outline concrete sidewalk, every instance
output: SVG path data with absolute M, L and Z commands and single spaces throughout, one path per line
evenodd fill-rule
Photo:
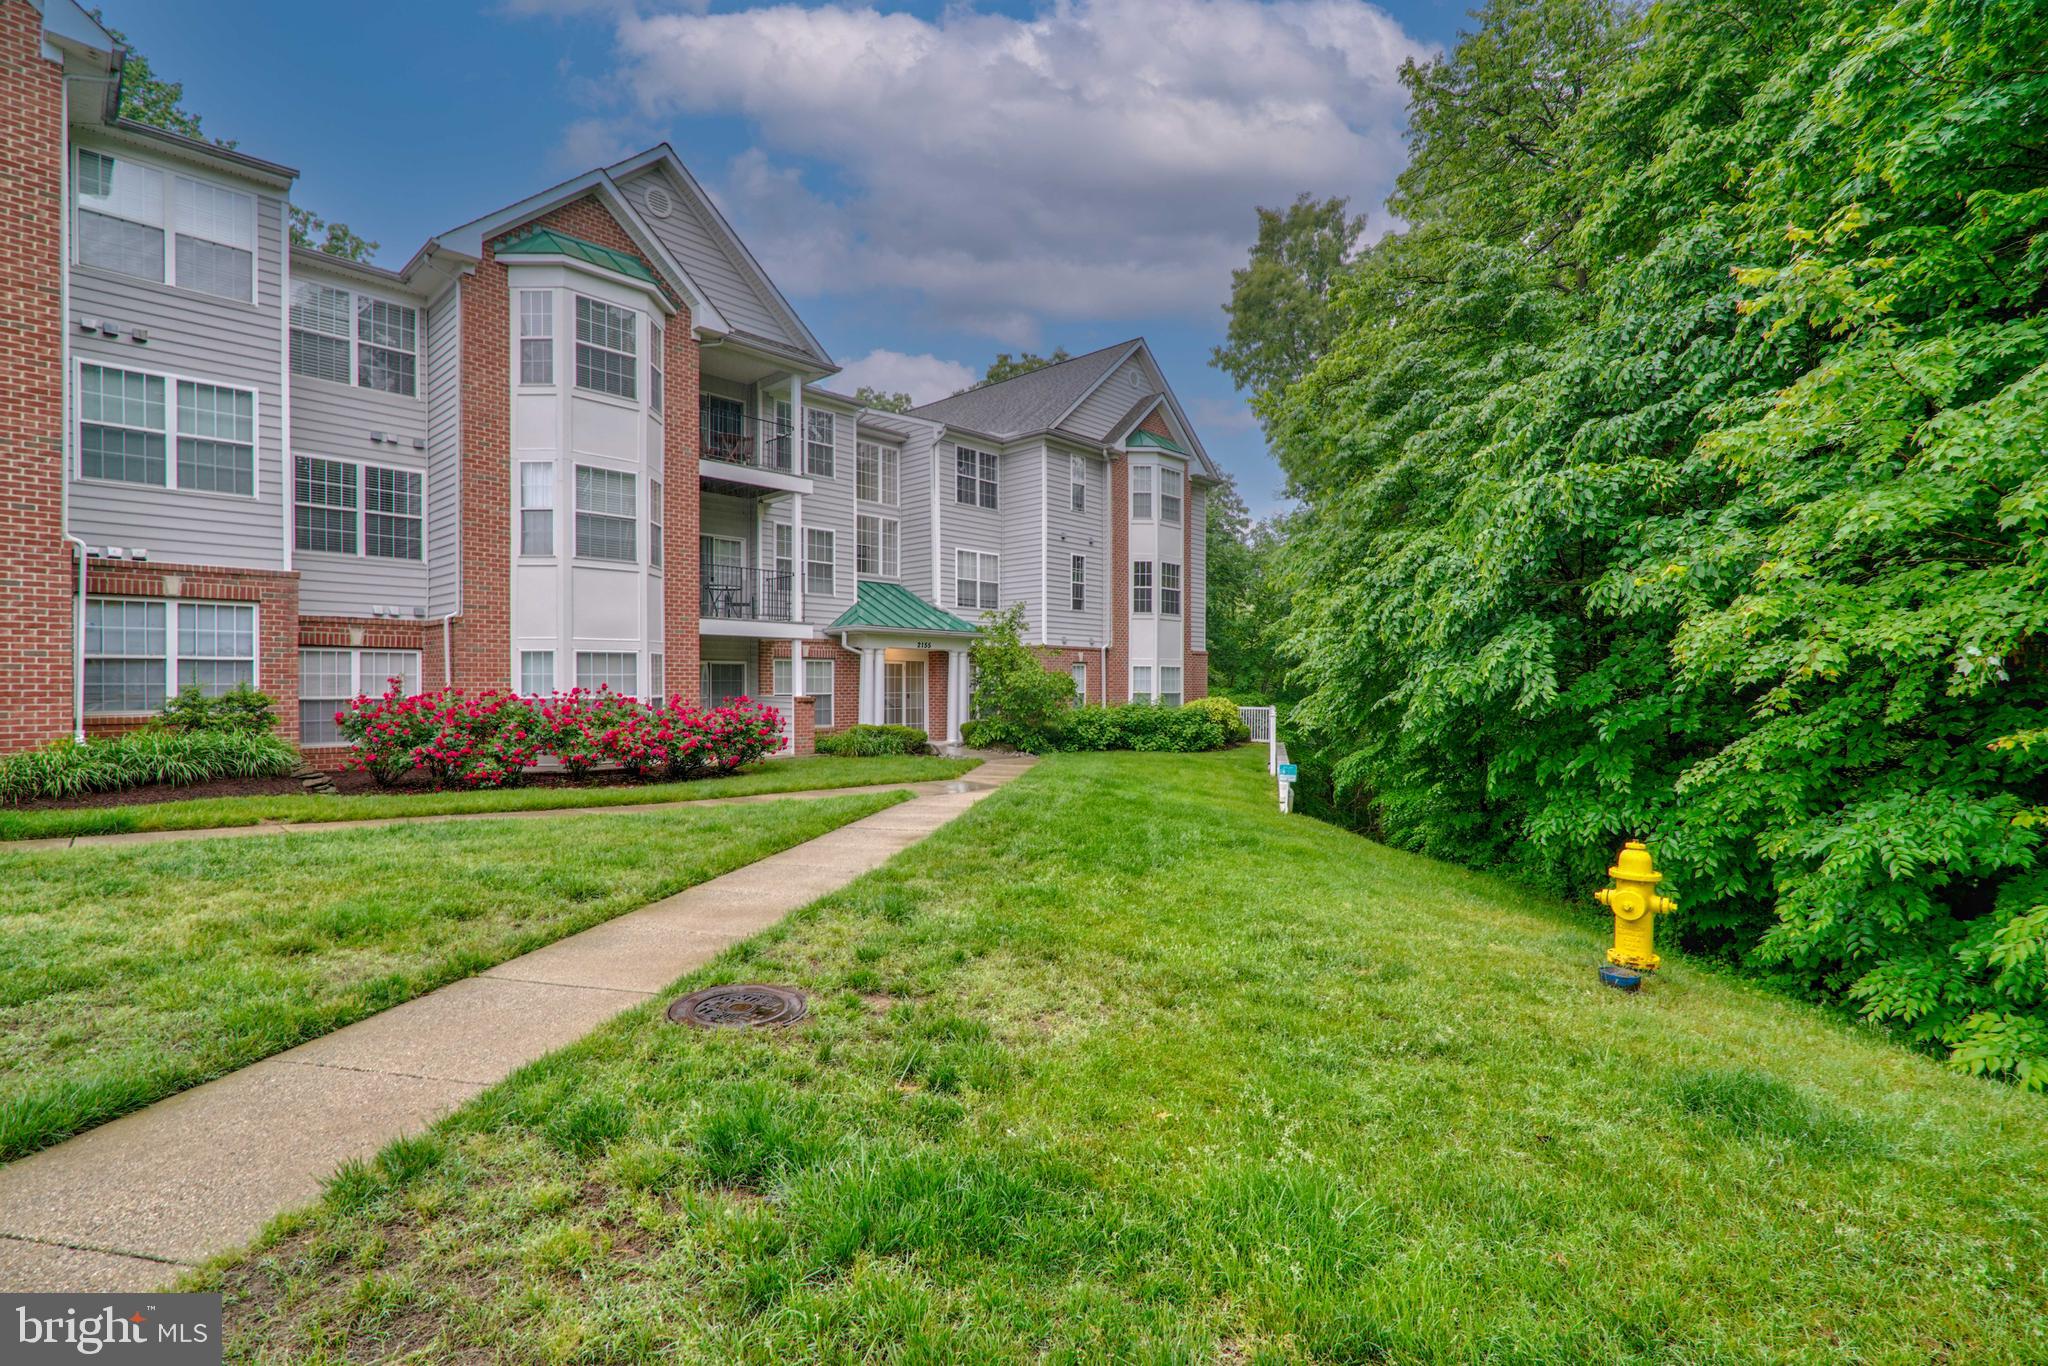
M 195 1263 L 251 1240 L 274 1215 L 313 1200 L 339 1165 L 424 1126 L 527 1063 L 571 1042 L 781 917 L 880 865 L 1028 769 L 1033 759 L 999 758 L 924 795 L 490 969 L 0 1168 L 0 1291 L 144 1291 L 162 1288 Z

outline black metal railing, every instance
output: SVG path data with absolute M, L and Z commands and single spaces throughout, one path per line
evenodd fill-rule
M 787 622 L 793 620 L 793 574 L 706 563 L 701 564 L 700 615 L 704 619 L 769 621 Z
M 793 424 L 779 419 L 741 416 L 722 409 L 705 408 L 700 415 L 700 448 L 703 458 L 712 461 L 792 474 L 795 468 L 796 441 Z

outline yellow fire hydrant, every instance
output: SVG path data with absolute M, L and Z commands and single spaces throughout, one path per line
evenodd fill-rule
M 1625 844 L 1609 874 L 1616 886 L 1595 892 L 1595 898 L 1614 912 L 1615 920 L 1615 944 L 1606 954 L 1607 962 L 1639 972 L 1657 969 L 1661 961 L 1654 949 L 1654 922 L 1656 914 L 1676 911 L 1677 903 L 1654 890 L 1665 875 L 1654 868 L 1650 853 L 1642 841 L 1630 840 Z

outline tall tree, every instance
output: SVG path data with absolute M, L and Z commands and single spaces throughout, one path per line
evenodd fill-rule
M 1355 251 L 1365 228 L 1364 216 L 1349 216 L 1344 197 L 1317 201 L 1304 192 L 1285 210 L 1257 208 L 1258 232 L 1247 267 L 1232 271 L 1231 300 L 1223 306 L 1229 320 L 1226 342 L 1212 350 L 1212 363 L 1227 372 L 1240 390 L 1274 391 L 1301 377 L 1327 349 L 1340 321 L 1331 306 L 1333 292 Z
M 863 406 L 880 411 L 900 413 L 908 411 L 914 404 L 911 395 L 906 392 L 889 392 L 870 386 L 862 385 L 856 391 L 855 397 Z
M 361 237 L 343 223 L 326 221 L 308 209 L 295 205 L 290 208 L 292 241 L 295 246 L 309 248 L 357 262 L 369 262 L 381 244 Z
M 1058 347 L 1049 355 L 1041 356 L 1031 352 L 1021 352 L 1014 356 L 1009 353 L 999 353 L 989 365 L 982 378 L 961 392 L 966 392 L 1000 382 L 1058 363 L 1072 359 L 1064 347 Z
M 1286 609 L 1274 566 L 1278 540 L 1271 527 L 1255 523 L 1233 481 L 1227 480 L 1208 491 L 1206 528 L 1207 630 L 1211 689 L 1251 704 L 1269 704 L 1281 698 L 1284 668 L 1273 633 Z

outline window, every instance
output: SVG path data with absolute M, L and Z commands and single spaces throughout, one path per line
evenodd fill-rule
M 1179 707 L 1182 703 L 1182 670 L 1180 666 L 1159 666 L 1159 701 L 1164 705 Z
M 662 653 L 650 653 L 650 676 L 646 701 L 658 701 L 662 699 L 665 682 L 665 659 Z
M 791 402 L 780 399 L 767 399 L 762 402 L 764 430 L 764 467 L 787 472 L 792 469 L 794 432 Z
M 1178 563 L 1162 561 L 1158 564 L 1160 612 L 1166 616 L 1179 616 L 1181 612 L 1181 567 Z
M 576 299 L 576 387 L 628 399 L 637 398 L 635 357 L 637 315 L 632 311 L 579 295 Z
M 836 537 L 832 530 L 806 528 L 806 571 L 805 592 L 831 596 L 836 593 Z
M 357 296 L 357 384 L 362 387 L 410 397 L 417 393 L 417 317 L 415 309 L 364 296 Z
M 352 382 L 350 296 L 349 291 L 302 280 L 293 285 L 290 313 L 290 367 L 292 372 L 344 384 Z
M 1150 521 L 1153 515 L 1153 495 L 1154 467 L 1147 465 L 1134 465 L 1131 470 L 1131 516 L 1134 521 Z
M 550 385 L 554 384 L 554 299 L 551 290 L 520 290 L 519 295 L 519 376 L 521 384 Z
M 702 689 L 705 705 L 714 707 L 723 706 L 747 694 L 744 663 L 733 661 L 705 661 L 702 667 Z
M 658 480 L 650 480 L 649 519 L 650 527 L 648 551 L 649 565 L 658 569 L 663 564 L 663 530 L 662 483 Z
M 994 610 L 997 605 L 999 589 L 998 555 L 959 549 L 956 553 L 956 606 L 960 608 Z
M 245 302 L 254 298 L 256 200 L 253 195 L 187 176 L 171 174 L 109 153 L 80 149 L 75 182 L 77 255 L 78 263 Z M 170 224 L 170 252 L 166 256 L 166 218 Z
M 1086 512 L 1086 464 L 1080 455 L 1070 455 L 1070 489 L 1071 509 L 1076 512 Z
M 1075 555 L 1070 557 L 1070 606 L 1073 611 L 1084 611 L 1086 607 L 1086 587 L 1087 561 L 1085 556 Z
M 1182 519 L 1182 492 L 1183 476 L 1180 470 L 1162 467 L 1159 472 L 1160 486 L 1160 519 L 1163 524 L 1179 526 Z
M 900 497 L 900 452 L 898 448 L 867 442 L 858 442 L 857 448 L 856 489 L 858 500 L 896 506 Z
M 414 307 L 312 281 L 300 281 L 293 284 L 290 310 L 290 366 L 293 373 L 410 397 L 418 396 L 418 310 Z
M 637 655 L 630 652 L 579 652 L 575 654 L 576 687 L 590 691 L 605 688 L 611 692 L 629 696 L 637 695 Z
M 79 470 L 81 477 L 165 486 L 167 482 L 165 384 L 161 377 L 86 365 L 81 367 L 79 398 L 80 419 Z
M 1085 704 L 1087 700 L 1087 666 L 1085 661 L 1076 661 L 1070 668 L 1070 676 L 1075 689 L 1075 705 Z
M 295 458 L 294 485 L 295 544 L 298 550 L 349 555 L 360 553 L 367 556 L 418 561 L 423 559 L 423 474 L 414 471 L 302 456 Z
M 956 504 L 993 509 L 997 508 L 997 457 L 993 454 L 962 446 L 956 448 Z
M 924 728 L 926 717 L 926 662 L 922 659 L 899 662 L 884 660 L 884 724 Z
M 520 693 L 526 696 L 537 696 L 552 693 L 555 689 L 555 659 L 553 650 L 520 651 Z
M 1132 570 L 1132 610 L 1134 614 L 1150 614 L 1153 610 L 1153 566 L 1150 561 L 1133 561 Z
M 656 414 L 662 413 L 664 400 L 664 328 L 650 320 L 650 367 L 649 402 L 651 411 Z
M 575 472 L 575 553 L 578 557 L 631 563 L 637 560 L 637 519 L 635 475 L 629 473 L 577 465 Z
M 830 729 L 833 725 L 833 706 L 835 677 L 834 662 L 829 659 L 808 658 L 804 661 L 806 681 L 804 694 L 815 698 L 814 725 L 816 729 Z M 795 695 L 792 686 L 792 661 L 785 656 L 772 661 L 772 692 L 777 695 Z
M 335 717 L 346 701 L 358 696 L 383 696 L 395 683 L 402 696 L 413 696 L 420 691 L 420 654 L 414 651 L 322 649 L 300 651 L 300 743 L 306 745 L 330 745 L 346 743 Z
M 793 528 L 790 523 L 772 523 L 772 535 L 774 570 L 781 590 L 786 592 L 794 586 L 795 557 Z
M 554 465 L 549 462 L 521 462 L 520 467 L 519 549 L 521 554 L 546 556 L 554 554 Z
M 255 493 L 255 395 L 249 391 L 186 381 L 178 382 L 178 432 L 177 487 L 249 496 Z
M 196 685 L 208 696 L 217 696 L 239 683 L 255 684 L 255 606 L 149 600 L 89 599 L 86 606 L 85 677 L 86 711 L 95 714 L 128 714 L 154 711 L 181 688 Z
M 899 572 L 900 523 L 896 519 L 862 514 L 857 517 L 857 574 L 895 579 Z
M 835 422 L 833 413 L 809 408 L 806 412 L 806 465 L 808 475 L 819 477 L 833 477 L 835 470 Z
M 1150 666 L 1134 665 L 1132 671 L 1132 700 L 1151 700 L 1153 696 L 1152 671 Z

